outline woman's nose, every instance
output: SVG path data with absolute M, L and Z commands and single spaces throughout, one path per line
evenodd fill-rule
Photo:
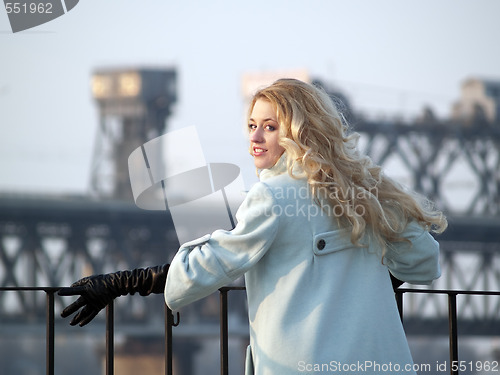
M 253 142 L 258 143 L 263 142 L 263 133 L 261 128 L 256 128 L 250 135 L 250 141 Z

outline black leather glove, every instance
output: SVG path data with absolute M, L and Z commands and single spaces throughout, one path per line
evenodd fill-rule
M 164 290 L 169 264 L 163 264 L 165 265 L 146 268 L 123 271 L 100 275 L 95 275 L 83 278 L 73 283 L 70 287 L 66 287 L 59 290 L 58 294 L 62 296 L 69 296 L 78 295 L 80 296 L 76 301 L 69 305 L 61 312 L 61 316 L 65 318 L 82 308 L 69 324 L 73 326 L 77 324 L 83 326 L 87 324 L 105 307 L 117 297 L 124 295 L 138 293 L 143 296 L 151 294 L 161 294 Z
M 393 288 L 395 290 L 405 282 L 403 281 L 398 279 L 391 274 L 390 275 L 390 276 Z

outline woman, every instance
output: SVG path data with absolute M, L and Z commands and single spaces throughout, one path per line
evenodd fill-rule
M 182 246 L 171 263 L 166 278 L 164 293 L 167 306 L 175 310 L 212 293 L 244 274 L 247 291 L 250 329 L 250 345 L 247 351 L 246 374 L 283 374 L 329 372 L 360 373 L 412 373 L 412 360 L 395 302 L 391 279 L 427 285 L 440 276 L 439 246 L 428 231 L 442 232 L 447 224 L 444 216 L 382 174 L 381 169 L 356 150 L 357 134 L 348 134 L 341 116 L 326 93 L 316 87 L 297 80 L 282 79 L 256 93 L 249 107 L 248 125 L 250 148 L 260 179 L 251 189 L 237 213 L 238 225 L 231 231 L 219 230 Z M 77 310 L 75 305 L 66 315 Z

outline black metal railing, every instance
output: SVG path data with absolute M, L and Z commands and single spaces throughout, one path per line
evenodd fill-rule
M 61 288 L 51 287 L 1 287 L 0 292 L 5 291 L 27 292 L 32 291 L 43 291 L 46 295 L 45 321 L 46 329 L 46 339 L 45 366 L 47 375 L 54 375 L 55 363 L 54 359 L 55 357 L 55 301 L 54 294 Z
M 449 345 L 450 375 L 458 375 L 460 366 L 459 367 L 458 348 L 458 328 L 457 305 L 457 295 L 472 295 L 495 296 L 500 296 L 500 291 L 475 291 L 453 290 L 441 290 L 421 289 L 401 288 L 396 291 L 396 298 L 401 319 L 404 323 L 403 306 L 403 296 L 405 293 L 436 294 L 447 295 L 448 301 L 448 327 Z
M 401 319 L 404 323 L 403 305 L 404 295 L 408 293 L 427 294 L 437 294 L 446 295 L 448 299 L 448 322 L 450 374 L 455 375 L 459 374 L 459 367 L 452 364 L 459 364 L 458 352 L 457 295 L 466 295 L 500 296 L 500 291 L 476 291 L 419 289 L 401 288 L 396 291 L 396 299 Z M 55 371 L 55 295 L 59 288 L 55 287 L 1 287 L 0 292 L 7 291 L 25 292 L 32 291 L 40 291 L 46 294 L 45 324 L 46 328 L 46 359 L 45 363 L 46 375 L 54 375 Z M 228 295 L 230 291 L 244 291 L 246 287 L 224 287 L 219 289 L 220 299 L 220 375 L 229 375 L 229 354 L 228 342 L 229 338 L 228 315 Z M 106 308 L 105 353 L 105 375 L 114 375 L 114 304 L 112 303 Z M 173 375 L 173 349 L 172 344 L 173 328 L 179 324 L 179 312 L 174 316 L 173 312 L 165 305 L 165 375 Z

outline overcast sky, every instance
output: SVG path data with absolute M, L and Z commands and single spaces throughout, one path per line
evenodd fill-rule
M 241 1 L 183 1 L 161 0 L 133 1 L 83 0 L 67 14 L 51 22 L 23 32 L 12 34 L 5 9 L 0 9 L 0 191 L 67 193 L 84 193 L 89 186 L 90 166 L 98 120 L 97 110 L 90 92 L 90 78 L 94 70 L 104 67 L 164 66 L 178 69 L 178 102 L 168 124 L 170 130 L 193 125 L 197 127 L 207 162 L 234 162 L 241 167 L 246 186 L 254 180 L 252 164 L 241 132 L 244 106 L 241 94 L 241 75 L 250 72 L 303 69 L 343 90 L 355 108 L 372 116 L 389 115 L 415 116 L 425 104 L 432 106 L 441 117 L 446 117 L 452 104 L 460 96 L 460 84 L 466 77 L 475 76 L 500 79 L 500 51 L 498 44 L 500 33 L 500 0 L 411 0 L 343 1 L 332 0 L 284 1 L 263 0 Z

